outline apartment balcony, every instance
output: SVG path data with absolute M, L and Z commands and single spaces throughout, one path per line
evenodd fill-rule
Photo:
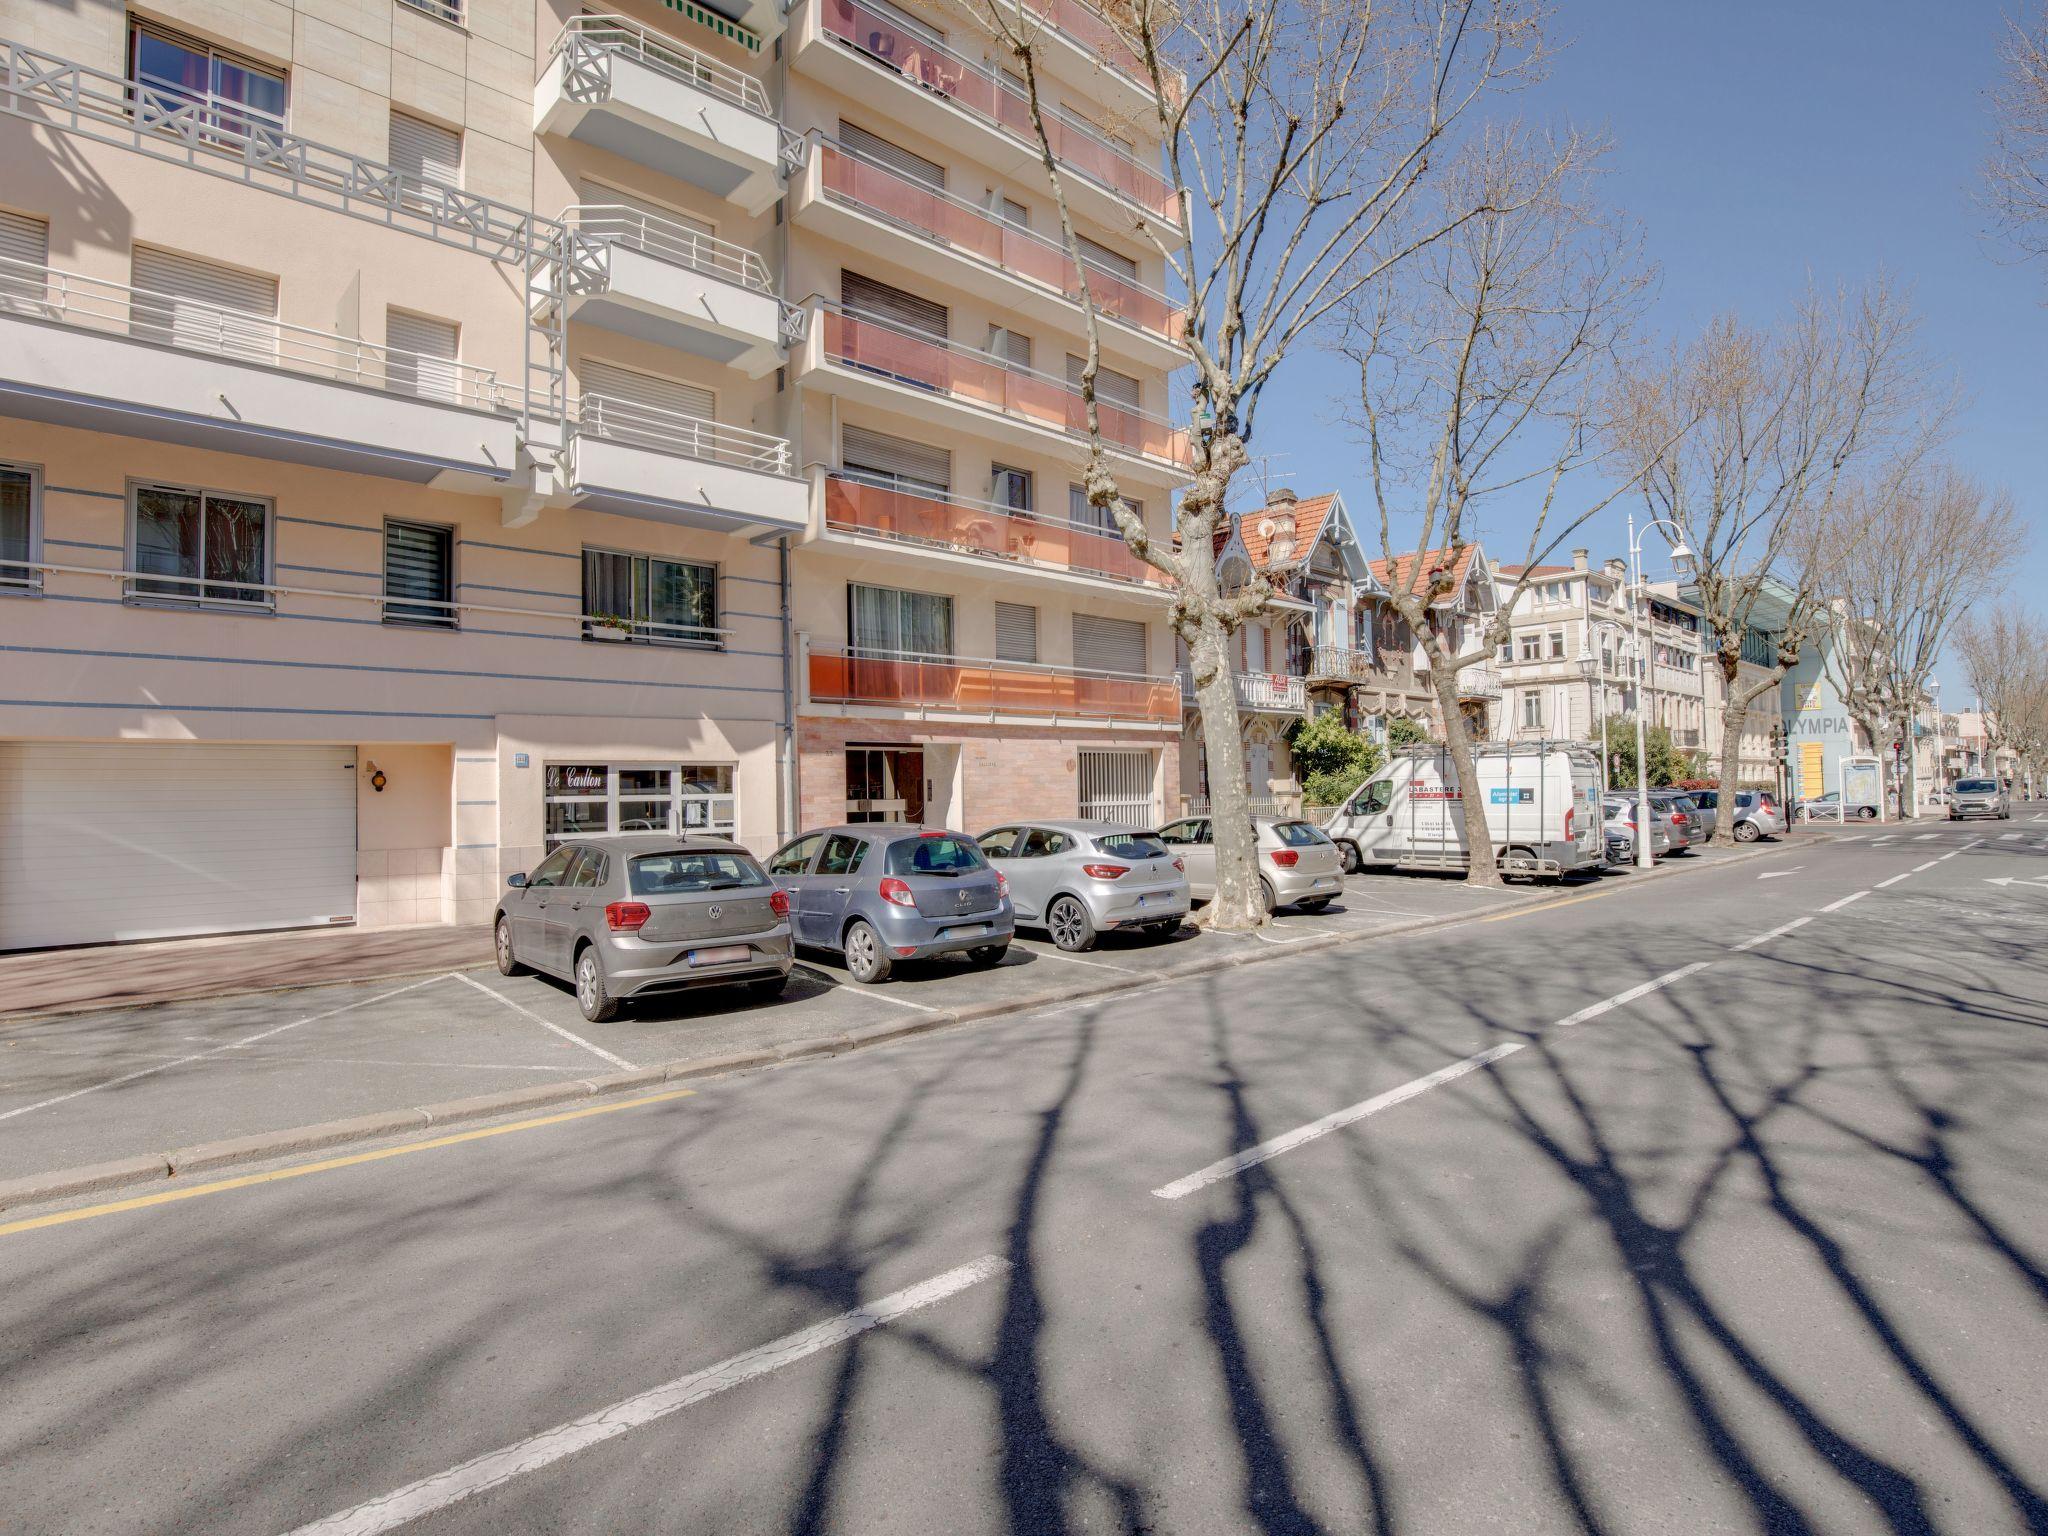
M 782 196 L 784 175 L 802 143 L 783 131 L 760 80 L 622 16 L 573 17 L 556 38 L 534 92 L 535 132 L 572 138 L 723 196 L 755 216 Z
M 1303 649 L 1298 668 L 1310 685 L 1324 684 L 1389 683 L 1389 675 L 1373 651 L 1344 647 L 1320 645 Z
M 762 258 L 751 250 L 629 207 L 582 205 L 564 210 L 568 270 L 565 283 L 567 318 L 710 358 L 758 378 L 781 364 L 789 324 L 800 321 L 802 312 L 779 299 Z
M 903 653 L 813 647 L 807 657 L 808 700 L 811 704 L 1029 720 L 1119 722 L 1166 728 L 1179 726 L 1181 702 L 1172 678 Z
M 809 388 L 857 399 L 932 422 L 949 415 L 960 430 L 1076 460 L 1089 443 L 1082 395 L 1061 377 L 1016 367 L 1003 358 L 868 315 L 821 303 L 808 324 L 796 376 Z M 1105 444 L 1131 474 L 1164 489 L 1184 484 L 1192 465 L 1192 448 L 1186 430 L 1148 413 L 1098 401 L 1098 418 Z
M 826 536 L 846 536 L 909 561 L 964 560 L 1005 570 L 1113 583 L 1167 596 L 1165 575 L 1133 553 L 1118 534 L 1090 526 L 970 499 L 919 494 L 878 484 L 855 475 L 832 473 L 824 478 L 822 527 Z
M 519 420 L 491 370 L 403 351 L 39 265 L 0 258 L 0 415 L 424 483 L 446 474 L 506 481 L 518 466 Z
M 808 485 L 794 475 L 791 445 L 784 439 L 604 396 L 585 394 L 578 402 L 564 476 L 570 500 L 576 506 L 678 525 L 731 533 L 802 533 L 808 525 Z
M 845 149 L 830 139 L 817 138 L 793 193 L 791 215 L 794 223 L 892 259 L 907 270 L 930 274 L 1074 337 L 1085 336 L 1080 270 L 1059 241 L 995 218 L 984 206 L 947 193 Z M 1183 309 L 1162 293 L 1090 264 L 1086 273 L 1089 294 L 1101 319 L 1104 354 L 1150 370 L 1169 371 L 1186 364 Z
M 1253 672 L 1240 672 L 1233 675 L 1238 707 L 1242 712 L 1306 716 L 1309 710 L 1306 680 L 1299 676 Z M 1184 670 L 1176 674 L 1184 708 L 1192 708 L 1195 700 L 1195 688 L 1191 672 Z
M 1458 695 L 1461 701 L 1470 702 L 1497 700 L 1502 697 L 1502 683 L 1499 673 L 1487 666 L 1467 666 L 1458 673 Z M 1424 692 L 1432 691 L 1433 685 L 1430 674 L 1425 671 L 1417 674 L 1417 688 Z
M 859 100 L 874 99 L 881 109 L 940 142 L 960 145 L 985 164 L 1001 168 L 1036 162 L 1040 142 L 1031 121 L 1027 92 L 998 69 L 950 48 L 931 31 L 881 0 L 804 0 L 791 11 L 788 42 L 794 67 Z M 1186 242 L 1173 189 L 1159 169 L 1080 120 L 1048 110 L 1046 124 L 1052 149 L 1064 172 L 1069 204 L 1078 217 L 1095 224 L 1127 228 L 1135 212 L 1169 245 Z M 899 85 L 883 103 L 877 77 L 895 80 Z

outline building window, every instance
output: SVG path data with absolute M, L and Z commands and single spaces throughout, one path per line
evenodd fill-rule
M 850 635 L 855 652 L 881 656 L 901 655 L 943 657 L 953 656 L 953 605 L 951 596 L 853 584 L 848 589 Z
M 223 137 L 248 134 L 252 129 L 283 130 L 286 110 L 285 75 L 159 27 L 137 24 L 130 29 L 130 74 L 137 87 L 138 106 L 151 116 L 187 110 L 206 127 L 220 130 Z
M 269 591 L 271 505 L 267 500 L 161 485 L 137 485 L 130 490 L 130 568 L 139 574 L 129 582 L 128 596 L 158 603 L 271 609 L 274 605 Z
M 997 505 L 1013 513 L 1028 515 L 1034 510 L 1033 477 L 1029 471 L 999 465 L 993 467 L 994 499 Z
M 458 623 L 453 594 L 453 531 L 449 527 L 389 520 L 384 527 L 384 618 L 387 623 L 454 629 Z
M 1521 723 L 1526 728 L 1539 729 L 1543 726 L 1541 694 L 1535 690 L 1528 690 L 1521 695 Z
M 549 848 L 573 836 L 642 832 L 673 834 L 700 833 L 729 838 L 737 834 L 735 771 L 733 765 L 675 764 L 550 764 L 544 770 L 544 828 Z
M 1542 660 L 1542 641 L 1540 636 L 1535 634 L 1526 634 L 1519 638 L 1519 656 L 1522 661 L 1531 662 Z
M 583 630 L 586 638 L 669 644 L 717 645 L 717 568 L 711 565 L 585 548 L 583 555 Z
M 1560 630 L 1549 631 L 1548 637 L 1549 659 L 1564 659 L 1566 655 L 1566 636 L 1564 631 Z
M 461 400 L 464 392 L 459 361 L 459 328 L 457 324 L 390 307 L 386 319 L 385 383 L 396 392 L 453 402 Z
M 996 660 L 1016 663 L 1033 664 L 1038 663 L 1038 609 L 1032 605 L 998 601 L 994 603 L 996 636 L 995 653 Z
M 30 466 L 0 462 L 0 591 L 35 591 L 41 587 L 40 554 L 40 473 Z
M 393 169 L 410 181 L 459 187 L 461 183 L 461 156 L 462 136 L 459 132 L 394 109 L 389 119 L 388 159 Z

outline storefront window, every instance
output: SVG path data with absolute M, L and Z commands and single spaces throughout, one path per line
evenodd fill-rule
M 544 827 L 549 848 L 567 837 L 610 833 L 704 833 L 731 838 L 737 831 L 735 771 L 731 765 L 649 765 L 549 764 L 544 773 Z

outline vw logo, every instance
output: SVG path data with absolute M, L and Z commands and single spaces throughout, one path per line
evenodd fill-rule
M 716 921 L 722 914 L 722 908 L 718 905 L 713 904 L 707 908 L 707 917 Z

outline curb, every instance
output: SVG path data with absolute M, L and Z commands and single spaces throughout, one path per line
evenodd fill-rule
M 1536 910 L 1584 895 L 1567 890 L 1555 895 L 1529 895 L 1484 912 L 1434 915 L 1363 933 L 1326 935 L 1201 959 L 1163 972 L 1068 985 L 1020 998 L 934 1012 L 753 1050 L 690 1059 L 627 1071 L 204 1143 L 179 1149 L 0 1181 L 0 1210 L 150 1183 L 251 1162 L 635 1091 L 668 1083 L 717 1077 L 797 1061 L 827 1058 L 949 1028 L 1279 960 L 1484 921 L 1504 913 Z M 1752 847 L 1715 860 L 1721 867 L 1791 850 L 1799 845 L 1788 838 L 1769 848 Z M 1667 878 L 1689 867 L 1667 863 L 1648 872 L 1629 870 L 1632 882 Z

